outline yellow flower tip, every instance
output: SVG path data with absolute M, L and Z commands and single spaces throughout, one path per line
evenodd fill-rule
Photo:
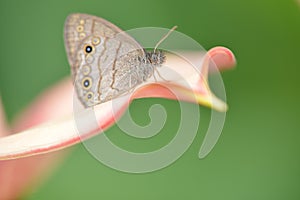
M 198 104 L 206 106 L 216 110 L 220 112 L 226 112 L 228 109 L 228 105 L 223 101 L 216 97 L 215 95 L 211 94 L 209 95 L 195 94 L 196 100 Z

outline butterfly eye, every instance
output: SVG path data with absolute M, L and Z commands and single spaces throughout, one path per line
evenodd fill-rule
M 82 32 L 84 30 L 83 26 L 79 25 L 78 27 L 77 25 L 77 32 Z
M 79 38 L 82 39 L 86 37 L 86 34 L 83 32 L 82 31 L 79 35 Z
M 86 97 L 86 100 L 91 100 L 93 98 L 94 94 L 92 92 L 88 92 L 85 97 Z
M 89 74 L 91 69 L 90 68 L 88 65 L 84 65 L 86 66 L 83 66 L 82 70 L 84 75 L 88 75 Z
M 92 43 L 95 45 L 98 45 L 100 42 L 100 38 L 99 37 L 95 37 L 92 39 Z
M 85 45 L 84 50 L 86 54 L 88 54 L 92 52 L 93 50 L 93 46 L 91 45 Z
M 80 21 L 80 25 L 81 23 L 83 25 L 85 22 L 82 18 Z
M 88 77 L 87 77 L 82 80 L 82 84 L 83 88 L 87 90 L 91 88 L 92 84 L 92 79 Z

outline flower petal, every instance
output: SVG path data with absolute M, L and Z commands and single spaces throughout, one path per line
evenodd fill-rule
M 20 197 L 25 190 L 28 192 L 28 186 L 36 183 L 45 177 L 48 173 L 55 165 L 60 160 L 64 157 L 65 153 L 65 152 L 60 152 L 62 151 L 44 155 L 40 155 L 18 159 L 12 160 L 4 160 L 0 161 L 0 199 L 16 199 Z M 51 102 L 54 106 L 57 102 L 53 101 L 53 97 L 56 95 L 62 95 L 61 91 L 68 90 L 72 91 L 72 84 L 65 81 L 53 87 L 34 101 L 30 106 L 25 109 L 13 123 L 13 131 L 21 131 L 28 128 L 59 116 L 68 110 L 66 106 L 62 109 L 57 110 L 55 109 L 49 110 L 47 105 Z M 5 117 L 1 104 L 0 106 L 0 130 L 1 136 L 9 135 L 12 132 L 8 130 L 8 126 L 5 122 Z M 63 101 L 59 101 L 61 105 Z
M 158 78 L 160 82 L 158 85 L 156 80 L 152 80 L 154 84 L 149 84 L 142 87 L 134 94 L 134 98 L 157 97 L 167 98 L 197 103 L 210 107 L 219 111 L 226 111 L 227 107 L 226 103 L 216 97 L 211 91 L 208 85 L 208 71 L 215 72 L 219 69 L 228 69 L 236 65 L 234 54 L 228 49 L 224 47 L 215 47 L 208 51 L 204 56 L 199 52 L 180 52 L 180 55 L 169 55 L 167 61 L 164 71 L 158 73 L 165 74 L 163 78 L 171 81 L 166 81 L 161 78 L 163 77 Z M 177 98 L 171 91 L 176 92 Z
M 136 90 L 133 96 L 125 95 L 112 101 L 101 104 L 94 107 L 97 124 L 87 121 L 92 109 L 81 110 L 79 114 L 75 113 L 76 116 L 70 114 L 63 118 L 56 119 L 56 120 L 10 136 L 0 138 L 0 160 L 7 159 L 13 159 L 21 157 L 46 153 L 52 151 L 58 150 L 79 142 L 83 139 L 85 139 L 97 134 L 112 125 L 124 112 L 133 98 L 152 97 L 159 97 L 175 99 L 198 103 L 212 107 L 221 111 L 225 111 L 227 107 L 225 103 L 215 97 L 211 92 L 207 83 L 207 75 L 209 66 L 215 61 L 220 64 L 219 68 L 227 68 L 235 63 L 233 55 L 228 49 L 222 47 L 218 47 L 209 51 L 203 58 L 203 53 L 188 53 L 184 54 L 185 59 L 179 59 L 178 57 L 168 56 L 168 61 L 166 71 L 160 70 L 159 72 L 162 77 L 156 82 L 149 83 Z M 64 114 L 70 111 L 70 105 L 72 105 L 72 90 L 69 86 L 58 93 L 53 92 L 46 98 L 42 98 L 44 102 L 40 104 L 41 111 L 62 110 L 61 113 Z M 81 121 L 85 124 L 78 134 L 76 121 Z M 175 91 L 179 96 L 175 97 L 172 91 Z M 171 91 L 167 93 L 167 88 Z M 37 119 L 41 117 L 37 114 Z M 64 84 L 70 85 L 70 82 Z M 162 80 L 166 79 L 170 81 Z

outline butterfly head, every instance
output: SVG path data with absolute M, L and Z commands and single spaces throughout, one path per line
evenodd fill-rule
M 148 52 L 146 53 L 146 57 L 147 59 L 152 65 L 156 66 L 160 66 L 165 62 L 166 58 L 165 54 L 162 51 L 158 50 L 159 51 Z

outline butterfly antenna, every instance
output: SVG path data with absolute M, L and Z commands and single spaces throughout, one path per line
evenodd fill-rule
M 171 27 L 173 28 L 169 30 L 167 34 L 162 37 L 156 45 L 153 52 L 155 53 L 156 50 L 159 45 L 173 32 L 177 27 L 178 26 L 173 26 L 175 27 Z

